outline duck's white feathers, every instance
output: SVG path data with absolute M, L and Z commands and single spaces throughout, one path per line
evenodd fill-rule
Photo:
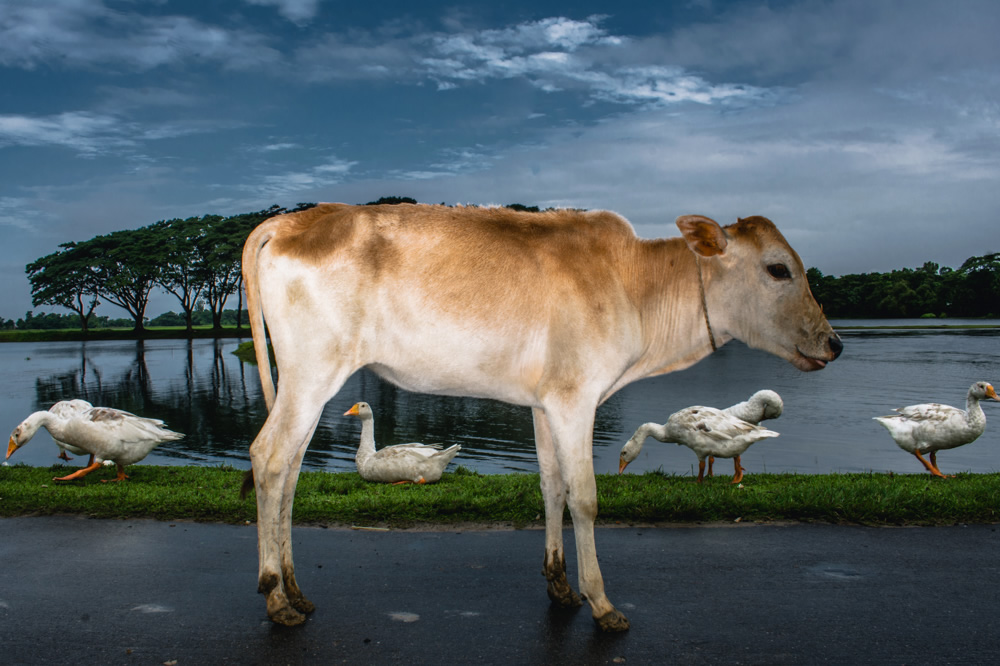
M 12 432 L 8 455 L 31 439 L 40 427 L 45 427 L 54 440 L 68 444 L 84 452 L 94 454 L 96 459 L 113 461 L 121 467 L 140 461 L 147 456 L 152 449 L 164 442 L 183 438 L 183 434 L 166 429 L 162 420 L 141 417 L 125 411 L 104 407 L 93 407 L 82 411 L 67 410 L 62 414 L 50 411 L 34 412 Z
M 672 442 L 689 446 L 703 459 L 696 448 L 686 442 L 699 441 L 698 448 L 706 451 L 705 456 L 727 458 L 739 455 L 754 442 L 769 437 L 777 437 L 778 433 L 762 428 L 747 431 L 743 425 L 755 428 L 762 420 L 778 418 L 783 412 L 783 401 L 775 391 L 762 390 L 757 392 L 746 401 L 738 403 L 722 410 L 709 407 L 693 406 L 677 412 L 670 416 L 666 424 L 646 423 L 641 425 L 623 447 L 620 456 L 620 471 L 638 457 L 646 438 L 651 436 L 662 442 Z M 720 451 L 742 449 L 733 454 L 717 453 L 710 451 L 713 447 Z M 685 441 L 678 441 L 682 437 Z
M 80 399 L 71 399 L 57 402 L 50 407 L 49 411 L 63 418 L 69 418 L 86 411 L 94 407 L 90 402 Z M 55 442 L 62 451 L 78 455 L 87 455 L 89 452 L 73 445 L 54 438 Z
M 777 437 L 779 433 L 748 422 L 724 411 L 712 407 L 694 406 L 676 412 L 669 417 L 666 425 L 669 440 L 692 449 L 701 461 L 710 455 L 721 458 L 732 458 L 742 454 L 754 443 L 763 439 Z
M 967 410 L 937 403 L 918 404 L 895 409 L 895 414 L 873 418 L 886 428 L 899 447 L 910 453 L 927 453 L 954 448 L 973 442 L 985 432 L 986 418 L 979 401 L 985 399 L 998 400 L 997 395 L 989 383 L 977 382 L 971 386 L 967 395 Z
M 346 413 L 357 416 L 362 420 L 361 440 L 355 460 L 359 474 L 367 481 L 390 483 L 408 482 L 419 483 L 431 483 L 439 481 L 448 463 L 460 452 L 461 446 L 456 444 L 444 449 L 438 445 L 415 443 L 400 444 L 389 446 L 376 450 L 375 446 L 372 410 L 368 404 L 363 402 L 356 405 Z
M 735 404 L 722 411 L 753 424 L 759 424 L 765 420 L 779 418 L 783 412 L 783 402 L 779 394 L 771 390 L 759 390 L 746 401 Z

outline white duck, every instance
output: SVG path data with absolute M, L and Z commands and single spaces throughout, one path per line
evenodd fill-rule
M 442 450 L 440 446 L 411 443 L 388 446 L 376 451 L 373 427 L 373 413 L 370 406 L 364 402 L 359 402 L 344 414 L 360 417 L 362 424 L 361 439 L 356 458 L 357 469 L 362 478 L 368 481 L 399 484 L 404 483 L 432 483 L 440 480 L 446 466 L 460 450 L 461 446 L 456 444 Z
M 775 419 L 781 416 L 783 412 L 783 402 L 779 394 L 771 390 L 759 390 L 746 401 L 735 404 L 723 410 L 726 413 L 758 426 L 763 420 Z M 708 476 L 713 476 L 713 470 L 714 456 L 708 456 Z M 735 464 L 740 464 L 737 459 Z
M 958 447 L 975 441 L 985 431 L 986 417 L 979 403 L 983 399 L 1000 400 L 992 385 L 986 382 L 976 382 L 968 390 L 966 410 L 936 403 L 919 404 L 896 409 L 897 414 L 873 418 L 887 429 L 899 447 L 915 456 L 932 475 L 944 478 L 936 463 L 936 451 Z M 930 462 L 923 458 L 921 453 L 930 453 Z
M 696 482 L 701 483 L 704 477 L 705 459 L 708 455 L 724 458 L 734 458 L 735 473 L 732 483 L 739 483 L 743 477 L 743 469 L 740 463 L 740 456 L 752 444 L 765 438 L 778 437 L 778 433 L 748 422 L 719 409 L 701 406 L 692 406 L 672 414 L 665 424 L 646 423 L 639 427 L 621 450 L 619 474 L 638 456 L 645 438 L 650 435 L 662 442 L 672 442 L 692 448 L 699 460 L 699 473 Z
M 65 418 L 91 409 L 93 406 L 90 402 L 80 399 L 71 399 L 57 402 L 50 407 L 49 411 Z M 54 440 L 60 450 L 58 457 L 66 461 L 72 460 L 67 453 L 72 453 L 76 455 L 84 455 L 89 453 L 89 452 L 67 443 L 58 440 Z M 88 465 L 93 464 L 94 460 L 94 455 L 90 454 Z
M 771 390 L 761 390 L 753 394 L 749 399 L 726 408 L 722 412 L 757 426 L 763 420 L 779 418 L 783 412 L 783 402 L 779 394 Z M 653 423 L 647 423 L 640 426 L 626 445 L 629 449 L 627 456 L 624 446 L 620 458 L 620 473 L 637 457 L 641 451 L 646 436 L 654 436 L 654 431 L 663 427 Z M 714 455 L 708 455 L 708 477 L 713 476 Z M 737 467 L 737 476 L 742 477 L 739 456 L 735 456 L 734 463 Z
M 100 467 L 103 461 L 113 461 L 117 466 L 117 482 L 126 479 L 124 467 L 139 461 L 146 457 L 152 449 L 163 442 L 180 439 L 185 435 L 165 429 L 163 421 L 140 417 L 125 411 L 103 407 L 92 407 L 85 410 L 61 409 L 59 413 L 51 411 L 39 411 L 28 416 L 11 434 L 7 454 L 7 459 L 19 448 L 28 443 L 40 427 L 45 427 L 53 439 L 95 456 L 94 460 L 86 467 L 64 477 L 55 477 L 54 481 L 66 481 L 80 478 Z

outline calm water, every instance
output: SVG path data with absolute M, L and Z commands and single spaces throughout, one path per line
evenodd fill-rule
M 615 394 L 598 412 L 593 444 L 597 472 L 616 472 L 619 449 L 639 424 L 648 421 L 663 422 L 672 411 L 694 404 L 726 407 L 765 387 L 777 391 L 785 401 L 785 415 L 767 424 L 782 436 L 756 444 L 742 458 L 748 472 L 790 472 L 813 473 L 876 471 L 922 472 L 919 462 L 896 447 L 886 431 L 871 419 L 901 405 L 934 401 L 963 407 L 968 386 L 978 379 L 1000 384 L 1000 329 L 977 331 L 841 331 L 845 344 L 844 356 L 821 372 L 804 374 L 778 359 L 733 342 L 688 370 L 638 382 Z M 144 463 L 249 466 L 248 447 L 266 416 L 255 366 L 245 366 L 232 353 L 237 340 L 1 344 L 0 361 L 4 379 L 0 417 L 10 430 L 28 414 L 63 399 L 80 398 L 165 420 L 170 428 L 186 433 L 187 439 L 158 447 Z M 354 376 L 327 407 L 304 461 L 308 468 L 351 472 L 361 426 L 357 419 L 340 415 L 358 400 L 370 401 L 376 414 L 376 441 L 381 445 L 415 441 L 463 445 L 456 463 L 481 472 L 536 471 L 530 410 L 491 401 L 428 396 L 401 391 L 363 370 Z M 991 424 L 979 441 L 938 457 L 943 472 L 992 472 L 1000 470 L 1000 402 L 983 404 Z M 629 471 L 661 470 L 690 475 L 697 465 L 691 450 L 650 440 Z M 44 430 L 16 453 L 10 462 L 41 466 L 56 464 L 58 449 Z M 722 473 L 731 473 L 730 461 L 720 461 Z

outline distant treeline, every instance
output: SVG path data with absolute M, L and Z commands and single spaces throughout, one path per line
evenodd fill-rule
M 885 273 L 850 274 L 837 277 L 824 275 L 817 268 L 810 268 L 807 273 L 812 292 L 828 317 L 837 318 L 960 317 L 1000 317 L 1000 252 L 968 258 L 959 269 L 954 269 L 929 262 L 917 269 L 906 268 Z
M 26 267 L 34 306 L 63 306 L 75 314 L 28 314 L 17 321 L 0 319 L 0 327 L 22 329 L 82 329 L 130 326 L 140 334 L 146 326 L 186 326 L 189 330 L 204 322 L 219 330 L 225 324 L 241 326 L 247 321 L 242 301 L 241 253 L 246 238 L 259 223 L 275 215 L 305 210 L 317 204 L 301 202 L 289 210 L 276 205 L 264 210 L 225 217 L 214 215 L 164 220 L 136 229 L 119 231 L 82 241 L 63 243 L 58 251 L 40 258 Z M 969 258 L 958 270 L 927 262 L 921 268 L 829 277 L 816 268 L 808 269 L 808 279 L 814 295 L 829 317 L 977 317 L 1000 316 L 1000 253 Z M 152 290 L 159 289 L 177 298 L 181 313 L 167 313 L 151 320 L 145 314 Z M 107 303 L 127 311 L 128 319 L 115 319 L 95 314 L 100 303 Z M 365 205 L 418 203 L 413 198 L 393 196 L 371 201 Z M 506 207 L 521 211 L 537 212 L 540 208 L 514 203 Z M 236 310 L 225 309 L 230 295 L 239 295 Z M 226 311 L 233 313 L 234 322 L 224 321 Z
M 0 320 L 0 330 L 81 330 L 78 314 L 40 313 L 36 315 L 33 311 L 28 311 L 24 317 L 17 320 Z M 92 313 L 88 319 L 88 330 L 95 330 L 133 327 L 134 323 L 131 318 L 121 318 L 113 319 L 107 316 L 98 316 Z M 178 327 L 187 325 L 183 315 L 169 311 L 153 318 L 144 320 L 145 327 Z M 233 308 L 222 311 L 221 326 L 231 327 L 236 326 L 238 322 L 246 323 L 248 314 L 245 308 L 240 315 Z M 212 312 L 204 308 L 193 311 L 192 326 L 201 327 L 213 325 Z

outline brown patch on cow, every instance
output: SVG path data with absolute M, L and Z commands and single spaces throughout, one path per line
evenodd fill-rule
M 268 573 L 260 575 L 258 586 L 258 592 L 264 594 L 268 594 L 278 586 L 280 582 L 280 579 L 278 575 L 273 573 Z
M 564 554 L 560 553 L 558 558 L 547 550 L 543 562 L 543 574 L 547 580 L 547 593 L 552 603 L 564 608 L 574 608 L 582 605 L 582 599 L 571 587 L 567 581 L 565 559 Z

